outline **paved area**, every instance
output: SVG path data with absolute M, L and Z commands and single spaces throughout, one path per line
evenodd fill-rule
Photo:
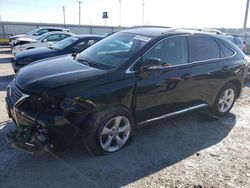
M 137 129 L 134 142 L 133 142 L 122 150 L 111 155 L 97 157 L 93 157 L 89 155 L 81 144 L 80 139 L 72 146 L 72 149 L 61 153 L 47 153 L 42 156 L 33 156 L 9 147 L 4 140 L 4 136 L 6 132 L 14 127 L 13 123 L 7 116 L 5 109 L 4 98 L 7 85 L 14 76 L 10 63 L 11 57 L 8 47 L 0 46 L 0 187 L 38 188 L 51 187 L 135 187 L 204 187 L 208 188 L 213 187 L 250 188 L 250 82 L 247 82 L 243 92 L 229 115 L 222 118 L 215 118 L 209 117 L 205 111 L 198 111 L 182 115 L 174 118 L 162 120 Z

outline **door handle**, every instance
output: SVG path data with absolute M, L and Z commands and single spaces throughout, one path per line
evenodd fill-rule
M 181 79 L 186 80 L 191 78 L 191 75 L 188 73 L 186 73 L 182 75 L 181 78 Z

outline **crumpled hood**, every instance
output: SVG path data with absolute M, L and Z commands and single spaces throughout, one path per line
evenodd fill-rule
M 21 37 L 26 37 L 28 35 L 24 34 L 17 34 L 19 35 L 15 35 L 8 38 L 13 39 L 15 39 Z
M 106 70 L 97 69 L 83 64 L 76 61 L 70 56 L 62 56 L 64 57 L 55 58 L 43 61 L 36 62 L 26 66 L 20 70 L 16 76 L 15 81 L 18 87 L 23 90 L 29 92 L 33 93 L 37 93 L 46 92 L 56 88 L 80 82 L 89 80 L 101 75 L 108 73 Z
M 33 42 L 37 42 L 37 40 L 36 39 L 28 38 L 21 37 L 17 39 L 19 40 L 17 41 L 24 41 Z

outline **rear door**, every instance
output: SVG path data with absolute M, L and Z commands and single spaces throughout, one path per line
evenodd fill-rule
M 142 63 L 144 63 L 146 59 L 156 58 L 161 60 L 162 68 L 149 71 L 140 75 L 136 83 L 137 87 L 136 92 L 136 112 L 137 122 L 139 123 L 143 121 L 162 116 L 171 113 L 179 111 L 183 109 L 187 109 L 190 105 L 192 97 L 192 79 L 191 81 L 192 68 L 191 64 L 188 64 L 188 55 L 187 40 L 186 36 L 178 36 L 167 38 L 162 40 L 150 49 L 142 58 Z
M 205 103 L 211 103 L 216 96 L 216 94 L 227 78 L 231 77 L 233 66 L 230 62 L 230 58 L 236 53 L 228 47 L 224 45 L 219 45 L 219 44 L 214 37 L 196 35 L 192 35 L 188 37 L 189 53 L 189 63 L 191 63 L 193 67 L 192 78 L 193 82 L 192 91 L 193 92 L 192 99 L 192 106 L 195 105 Z

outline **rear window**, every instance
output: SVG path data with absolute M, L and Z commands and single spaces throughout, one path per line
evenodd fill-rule
M 190 62 L 201 61 L 212 59 L 220 58 L 220 50 L 218 45 L 215 40 L 212 39 L 207 37 L 199 36 L 192 36 L 188 38 L 189 50 L 189 60 Z

